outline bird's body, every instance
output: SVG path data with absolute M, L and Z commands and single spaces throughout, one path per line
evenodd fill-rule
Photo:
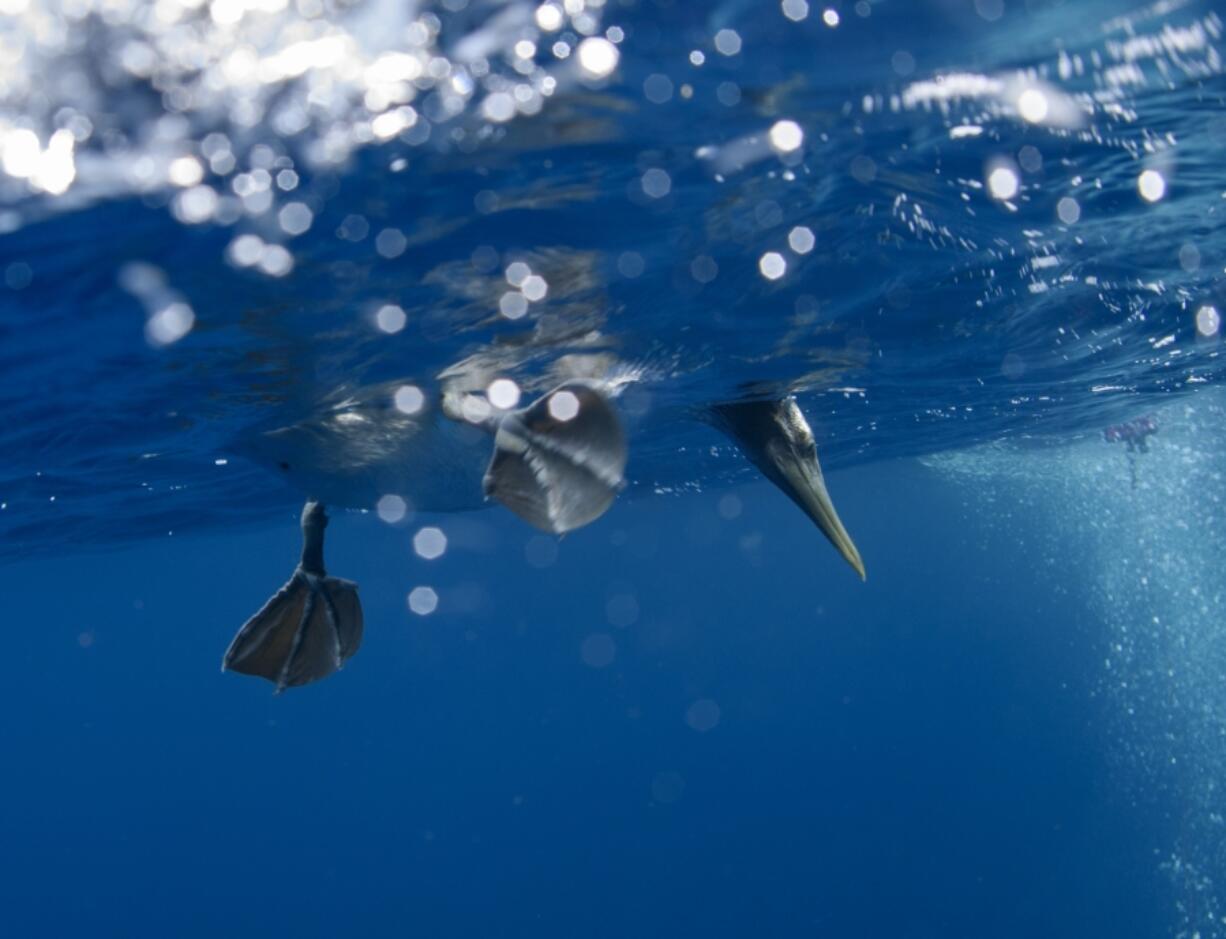
M 410 415 L 394 407 L 392 391 L 372 396 L 364 404 L 349 403 L 323 412 L 308 420 L 259 434 L 244 443 L 244 449 L 253 457 L 284 477 L 295 489 L 323 503 L 343 508 L 372 509 L 384 495 L 398 495 L 419 511 L 442 513 L 475 509 L 487 504 L 482 492 L 482 479 L 490 457 L 490 433 L 481 425 L 447 417 L 441 406 L 426 404 Z

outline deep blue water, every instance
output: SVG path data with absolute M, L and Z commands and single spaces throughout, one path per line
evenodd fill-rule
M 1226 750 L 1220 329 L 1223 294 L 1223 25 L 1214 4 L 958 0 L 799 3 L 477 4 L 254 5 L 65 7 L 31 2 L 0 21 L 0 592 L 8 658 L 1 692 L 0 885 L 4 935 L 1222 937 Z M 493 378 L 512 378 L 529 399 L 573 373 L 614 379 L 631 452 L 626 489 L 603 518 L 558 540 L 473 495 L 470 513 L 415 512 L 398 521 L 335 507 L 327 547 L 329 572 L 359 582 L 367 627 L 362 649 L 337 677 L 289 692 L 217 669 L 229 638 L 294 569 L 302 488 L 261 449 L 262 432 L 304 420 L 388 412 L 405 386 L 432 404 L 457 383 L 481 396 Z M 869 568 L 863 584 L 705 416 L 712 404 L 793 394 L 809 417 L 833 497 Z M 1130 455 L 1103 428 L 1153 415 L 1149 453 Z M 425 526 L 447 535 L 442 557 L 422 558 L 412 539 Z M 429 586 L 438 608 L 414 613 L 406 597 Z M 512 269 L 520 262 L 545 281 L 542 297 Z

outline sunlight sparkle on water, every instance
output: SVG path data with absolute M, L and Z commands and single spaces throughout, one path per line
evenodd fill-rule
M 804 132 L 796 122 L 789 120 L 782 120 L 777 122 L 770 128 L 769 135 L 770 144 L 777 153 L 788 153 L 796 151 L 802 146 L 804 139 Z
M 547 32 L 558 31 L 564 24 L 564 13 L 560 7 L 552 3 L 545 3 L 538 7 L 535 13 L 535 19 L 539 28 Z
M 386 494 L 379 499 L 376 505 L 376 511 L 379 518 L 386 523 L 394 524 L 404 519 L 407 513 L 407 503 L 401 496 L 393 494 Z
M 579 45 L 577 51 L 578 60 L 581 68 L 586 76 L 597 79 L 607 77 L 616 69 L 621 54 L 613 43 L 606 39 L 599 37 L 590 37 L 583 40 Z
M 1030 123 L 1042 123 L 1046 118 L 1049 111 L 1047 96 L 1040 90 L 1036 88 L 1027 88 L 1019 94 L 1016 102 L 1018 111 L 1024 120 Z
M 507 378 L 499 378 L 491 382 L 486 391 L 487 398 L 494 407 L 505 410 L 516 407 L 522 394 L 516 382 Z
M 1199 334 L 1207 338 L 1218 335 L 1221 327 L 1221 317 L 1218 310 L 1212 305 L 1204 305 L 1197 310 L 1196 317 L 1196 327 Z
M 782 278 L 786 272 L 787 266 L 786 260 L 780 253 L 771 251 L 762 255 L 758 264 L 761 274 L 767 279 L 773 281 Z
M 419 413 L 424 406 L 425 398 L 421 389 L 413 385 L 402 385 L 395 392 L 393 398 L 395 407 L 402 413 L 412 415 Z
M 41 153 L 41 145 L 38 137 L 34 132 L 27 129 L 18 129 L 5 134 L 0 141 L 0 165 L 8 175 L 18 178 L 28 178 L 35 173 Z
M 388 140 L 405 130 L 414 126 L 417 122 L 417 113 L 412 107 L 402 106 L 377 115 L 371 122 L 371 130 L 375 137 L 381 140 Z
M 1140 174 L 1137 181 L 1137 186 L 1139 193 L 1144 200 L 1151 203 L 1159 201 L 1164 197 L 1166 190 L 1166 180 L 1159 171 L 1152 169 L 1147 169 Z
M 176 186 L 187 187 L 199 184 L 203 178 L 203 168 L 198 160 L 192 156 L 184 156 L 171 161 L 167 171 L 169 181 Z
M 990 193 L 994 199 L 1003 201 L 1011 199 L 1019 192 L 1019 180 L 1016 172 L 1012 167 L 1000 165 L 990 171 L 987 182 Z
M 67 191 L 76 176 L 76 171 L 73 154 L 75 141 L 71 132 L 66 130 L 57 130 L 52 136 L 46 149 L 40 152 L 34 165 L 30 180 L 34 187 L 52 195 L 59 195 Z
M 433 588 L 426 586 L 421 586 L 413 589 L 409 594 L 407 599 L 408 607 L 413 613 L 423 616 L 428 615 L 436 611 L 439 600 L 437 592 Z
M 428 560 L 433 560 L 439 558 L 445 553 L 447 545 L 447 539 L 443 531 L 436 527 L 424 527 L 417 532 L 413 540 L 414 550 L 419 557 Z

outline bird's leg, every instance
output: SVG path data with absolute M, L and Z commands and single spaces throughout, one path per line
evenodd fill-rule
M 337 671 L 359 648 L 363 629 L 363 617 L 355 583 L 326 575 L 323 557 L 323 544 L 327 518 L 323 504 L 308 500 L 301 515 L 303 543 L 301 561 L 286 584 L 239 630 L 223 658 L 223 668 L 264 678 L 275 683 L 278 694 L 287 687 L 309 683 Z

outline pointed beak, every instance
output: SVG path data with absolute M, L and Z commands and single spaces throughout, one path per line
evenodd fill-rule
M 813 521 L 842 556 L 857 572 L 862 580 L 866 579 L 866 569 L 857 548 L 837 514 L 816 460 L 805 459 L 790 448 L 771 448 L 770 461 L 777 474 L 774 481 Z

